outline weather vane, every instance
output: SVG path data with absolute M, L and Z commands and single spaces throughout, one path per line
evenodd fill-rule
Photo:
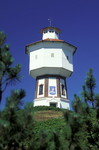
M 51 27 L 52 23 L 52 19 L 50 18 L 48 20 Z

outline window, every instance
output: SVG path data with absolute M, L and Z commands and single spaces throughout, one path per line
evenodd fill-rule
M 37 59 L 37 55 L 35 55 L 35 59 Z
M 53 30 L 49 30 L 50 33 L 53 33 L 55 31 Z
M 67 57 L 67 60 L 69 60 L 69 56 L 65 56 Z
M 61 86 L 61 95 L 65 96 L 65 87 L 62 83 Z
M 46 30 L 42 33 L 47 33 L 47 30 Z
M 55 107 L 57 107 L 57 103 L 50 103 L 50 106 Z
M 58 32 L 55 31 L 55 32 L 58 36 Z
M 39 95 L 42 95 L 43 93 L 43 84 L 39 85 Z
M 54 53 L 51 53 L 51 57 L 54 57 Z

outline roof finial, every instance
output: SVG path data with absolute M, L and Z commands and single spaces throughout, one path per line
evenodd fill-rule
M 51 27 L 52 23 L 52 19 L 50 18 L 48 20 Z

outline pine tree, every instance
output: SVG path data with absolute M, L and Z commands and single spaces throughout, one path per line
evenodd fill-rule
M 81 97 L 80 97 L 75 94 L 74 96 L 74 100 L 72 105 L 74 110 L 75 111 L 71 112 L 67 110 L 65 114 L 65 117 L 68 127 L 70 131 L 69 140 L 68 138 L 69 146 L 69 150 L 73 149 L 74 150 L 78 149 L 81 150 L 87 150 L 85 149 L 92 150 L 98 150 L 99 148 L 99 94 L 95 94 L 94 90 L 96 86 L 96 83 L 95 78 L 94 78 L 92 69 L 90 69 L 88 73 L 86 78 L 85 83 L 83 86 L 83 92 L 81 93 Z
M 21 136 L 20 133 L 21 133 L 23 128 L 23 124 L 25 121 L 26 116 L 21 123 L 21 114 L 19 118 L 20 105 L 22 104 L 22 99 L 23 99 L 25 95 L 25 91 L 21 89 L 19 90 L 12 91 L 10 96 L 6 98 L 6 103 L 5 108 L 1 111 L 0 112 L 0 149 L 3 150 L 5 149 L 10 150 L 14 150 L 19 149 L 20 145 L 20 143 L 23 133 Z M 7 86 L 13 83 L 16 83 L 16 81 L 20 81 L 20 75 L 21 67 L 19 64 L 13 67 L 12 66 L 14 60 L 10 52 L 9 47 L 9 46 L 5 44 L 6 36 L 3 32 L 0 32 L 0 102 L 2 101 L 3 93 L 6 90 Z M 20 122 L 18 121 L 19 119 L 20 121 Z M 26 120 L 27 122 L 27 119 Z
M 5 45 L 6 35 L 2 32 L 0 32 L 0 103 L 2 100 L 2 95 L 6 89 L 8 85 L 12 84 L 13 82 L 15 85 L 16 81 L 20 81 L 20 80 L 21 75 L 20 77 L 21 66 L 19 64 L 13 67 L 12 66 L 14 60 L 10 52 L 9 46 L 6 44 Z

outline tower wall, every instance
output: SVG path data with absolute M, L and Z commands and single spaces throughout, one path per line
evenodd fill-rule
M 73 71 L 73 61 L 72 59 L 73 47 L 70 46 L 64 43 L 50 42 L 42 42 L 44 43 L 39 43 L 36 45 L 34 45 L 29 48 L 30 54 L 30 75 L 35 78 L 38 76 L 46 74 L 54 74 L 59 75 L 59 74 L 66 77 L 69 77 Z
M 34 102 L 34 106 L 51 106 L 56 105 L 56 107 L 63 108 L 68 108 L 69 110 L 69 102 L 67 92 L 67 90 L 65 78 L 61 77 L 62 76 L 50 75 L 45 75 L 47 76 L 43 76 L 37 77 L 36 82 L 36 87 L 37 87 L 36 89 Z
M 52 106 L 61 108 L 65 108 L 70 109 L 67 91 L 66 83 L 65 79 L 71 75 L 73 71 L 73 56 L 76 50 L 76 47 L 68 43 L 63 40 L 59 40 L 60 29 L 59 29 L 55 27 L 48 27 L 41 29 L 42 36 L 42 40 L 27 45 L 26 48 L 26 52 L 29 56 L 29 72 L 32 77 L 36 79 L 36 89 L 35 93 L 34 106 Z
M 65 109 L 70 109 L 69 102 L 70 101 L 64 101 L 64 99 L 56 98 L 44 98 L 40 99 L 34 99 L 34 105 L 33 103 L 34 108 L 36 106 L 52 106 Z

